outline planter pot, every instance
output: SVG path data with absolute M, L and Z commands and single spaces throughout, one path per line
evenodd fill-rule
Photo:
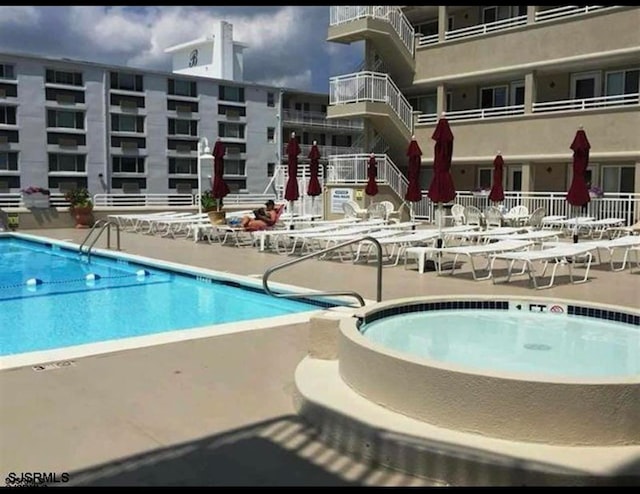
M 23 195 L 23 202 L 25 207 L 30 208 L 50 208 L 50 196 L 45 194 L 37 193 L 32 194 L 27 194 Z
M 211 223 L 215 225 L 227 224 L 226 223 L 226 212 L 224 211 L 207 211 Z
M 74 217 L 76 223 L 75 226 L 77 228 L 88 228 L 93 225 L 94 221 L 92 213 L 93 208 L 92 206 L 80 207 L 76 206 L 71 208 L 71 212 Z

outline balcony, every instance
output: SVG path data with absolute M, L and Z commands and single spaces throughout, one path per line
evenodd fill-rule
M 501 119 L 481 119 L 451 122 L 452 131 L 454 136 L 454 163 L 458 161 L 473 163 L 483 162 L 491 163 L 497 150 L 501 150 L 507 162 L 546 161 L 570 161 L 572 155 L 569 147 L 579 126 L 583 125 L 591 144 L 591 159 L 605 158 L 636 159 L 640 152 L 640 112 L 637 104 L 617 107 L 601 108 L 596 111 L 543 112 L 510 117 L 508 125 Z M 417 125 L 415 133 L 423 152 L 422 159 L 428 161 L 433 159 L 433 147 L 431 138 L 435 125 L 435 120 L 430 123 Z
M 283 110 L 283 124 L 293 124 L 305 126 L 314 126 L 326 128 L 350 130 L 353 131 L 362 131 L 364 127 L 363 121 L 358 119 L 350 120 L 346 119 L 334 120 L 329 120 L 326 113 L 291 110 Z
M 357 146 L 343 146 L 321 145 L 317 145 L 319 151 L 322 159 L 326 159 L 330 156 L 358 153 L 364 153 L 364 148 Z M 312 144 L 300 144 L 301 153 L 298 158 L 306 160 L 312 147 Z M 284 144 L 282 151 L 282 158 L 286 161 L 287 157 L 286 150 L 287 146 Z
M 427 48 L 416 50 L 416 67 L 414 83 L 434 86 L 442 82 L 456 80 L 471 80 L 484 77 L 488 74 L 509 73 L 565 67 L 569 70 L 578 70 L 586 64 L 601 63 L 603 59 L 621 64 L 636 60 L 640 52 L 640 8 L 618 8 L 599 11 L 576 22 L 546 22 L 515 29 L 511 26 L 500 32 L 499 36 L 475 36 L 467 38 L 460 37 L 455 43 L 451 38 L 453 31 L 449 33 L 450 42 L 430 44 Z M 473 27 L 484 32 L 488 25 Z M 473 28 L 467 28 L 467 35 Z
M 330 104 L 327 115 L 328 118 L 366 118 L 370 120 L 376 129 L 392 147 L 400 145 L 405 146 L 410 139 L 413 131 L 413 119 L 412 108 L 400 91 L 388 75 L 374 72 L 362 72 L 336 77 L 330 79 Z
M 414 59 L 415 33 L 413 27 L 404 15 L 399 7 L 393 6 L 330 6 L 330 23 L 327 40 L 336 42 L 349 43 L 363 40 L 367 40 L 374 44 L 375 50 L 385 62 L 389 72 L 399 84 L 404 85 L 410 82 L 415 66 Z

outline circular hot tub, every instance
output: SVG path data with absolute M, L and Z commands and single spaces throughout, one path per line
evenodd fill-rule
M 493 297 L 462 296 L 396 300 L 363 308 L 356 317 L 341 324 L 338 357 L 341 377 L 351 388 L 371 401 L 403 414 L 437 426 L 509 440 L 569 445 L 640 445 L 640 311 L 627 308 L 545 298 Z

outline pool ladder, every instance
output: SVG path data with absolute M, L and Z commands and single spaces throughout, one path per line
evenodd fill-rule
M 120 251 L 120 229 L 118 223 L 110 220 L 98 219 L 94 224 L 82 243 L 79 248 L 79 254 L 87 253 L 87 260 L 90 260 L 91 250 L 104 231 L 107 230 L 107 248 L 111 250 L 111 225 L 115 226 L 116 230 L 116 250 Z M 100 228 L 93 240 L 88 246 L 85 253 L 83 249 L 93 234 L 98 228 Z
M 343 247 L 358 243 L 365 241 L 373 243 L 377 250 L 377 270 L 376 301 L 380 302 L 382 298 L 382 246 L 375 237 L 369 236 L 364 236 L 315 252 L 313 252 L 302 257 L 287 261 L 269 268 L 265 272 L 262 279 L 264 290 L 270 295 L 280 298 L 304 298 L 334 296 L 349 296 L 355 298 L 361 306 L 365 305 L 363 297 L 358 293 L 354 291 L 334 291 L 303 293 L 275 293 L 268 287 L 268 279 L 274 272 L 309 259 L 320 256 Z

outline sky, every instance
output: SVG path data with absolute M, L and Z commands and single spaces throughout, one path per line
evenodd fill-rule
M 328 92 L 328 77 L 355 72 L 364 57 L 361 43 L 346 45 L 326 41 L 329 18 L 329 6 L 253 6 L 249 7 L 161 6 L 130 7 L 126 6 L 0 6 L 0 52 L 19 53 L 65 58 L 171 72 L 171 55 L 163 53 L 165 48 L 212 34 L 213 26 L 221 19 L 233 24 L 234 41 L 246 42 L 249 46 L 244 52 L 245 81 L 315 92 Z

